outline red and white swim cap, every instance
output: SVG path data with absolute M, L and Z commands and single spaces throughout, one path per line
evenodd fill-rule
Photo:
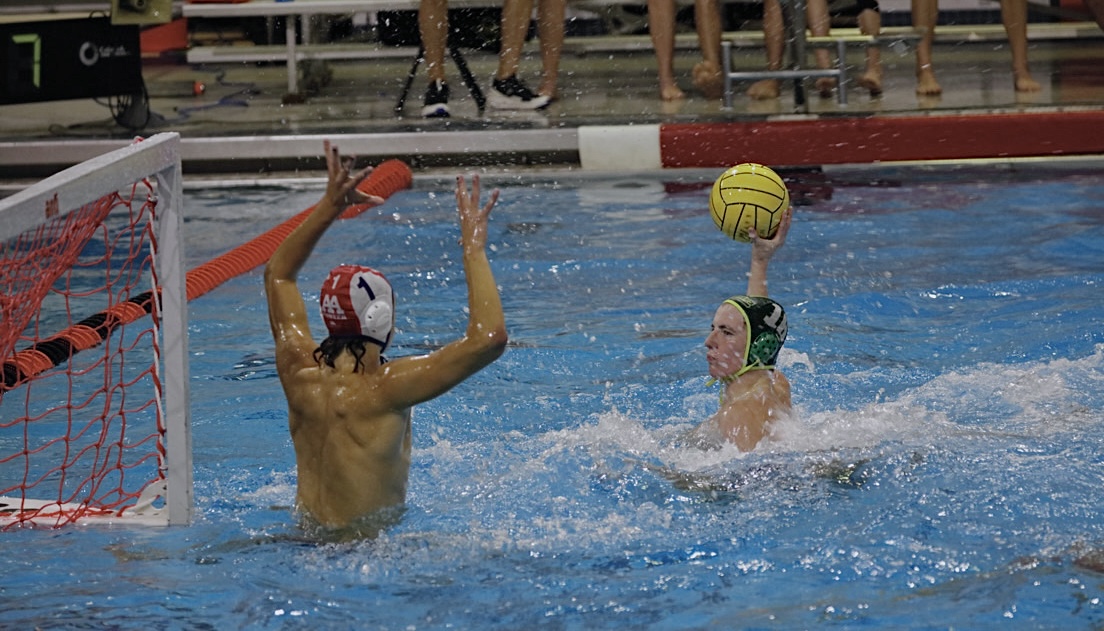
M 392 286 L 381 273 L 369 267 L 353 265 L 340 265 L 331 271 L 322 286 L 320 297 L 321 313 L 330 336 L 350 336 L 363 335 L 384 349 L 389 345 L 394 327 L 394 296 Z

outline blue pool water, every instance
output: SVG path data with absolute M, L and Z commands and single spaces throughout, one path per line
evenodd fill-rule
M 704 341 L 716 303 L 744 289 L 749 249 L 722 237 L 705 214 L 707 174 L 597 179 L 570 176 L 487 180 L 504 188 L 492 220 L 492 264 L 502 291 L 512 344 L 501 360 L 443 397 L 417 408 L 408 504 L 400 522 L 371 541 L 328 543 L 305 538 L 292 511 L 296 478 L 284 402 L 275 374 L 259 270 L 231 281 L 189 305 L 197 518 L 193 526 L 163 529 L 88 526 L 3 533 L 0 584 L 4 628 L 283 629 L 1100 628 L 1104 623 L 1104 316 L 1104 177 L 1093 171 L 1022 168 L 910 169 L 793 174 L 798 207 L 789 241 L 771 266 L 772 295 L 788 306 L 790 337 L 780 361 L 793 386 L 797 418 L 753 454 L 680 448 L 677 436 L 715 411 L 718 391 L 705 387 Z M 400 330 L 391 355 L 417 354 L 456 337 L 467 320 L 450 182 L 422 180 L 380 209 L 329 232 L 303 273 L 312 300 L 326 271 L 341 261 L 381 267 L 397 287 Z M 190 191 L 187 203 L 188 267 L 202 263 L 312 204 L 319 187 Z

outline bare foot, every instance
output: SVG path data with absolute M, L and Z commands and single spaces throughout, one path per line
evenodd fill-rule
M 1016 73 L 1014 76 L 1014 81 L 1016 92 L 1038 92 L 1043 88 L 1029 73 Z
M 746 93 L 751 99 L 762 100 L 775 99 L 779 97 L 780 93 L 780 85 L 778 80 L 774 79 L 763 79 L 752 84 L 748 89 Z
M 882 75 L 880 70 L 869 69 L 857 79 L 858 86 L 868 90 L 871 96 L 878 96 L 882 94 Z
M 724 78 L 722 70 L 713 62 L 703 61 L 696 64 L 692 70 L 693 84 L 707 99 L 721 99 L 724 95 Z
M 660 94 L 661 100 L 667 102 L 681 100 L 685 98 L 685 93 L 673 81 L 669 83 L 662 81 L 660 83 Z
M 837 79 L 830 77 L 821 77 L 816 80 L 815 86 L 819 94 L 822 98 L 830 98 L 834 89 L 837 87 Z
M 677 100 L 661 101 L 659 103 L 659 110 L 664 115 L 678 115 L 688 101 L 685 99 L 675 99 Z
M 917 69 L 917 82 L 916 93 L 920 95 L 941 95 L 942 89 L 935 77 L 934 73 L 928 64 Z
M 917 100 L 918 106 L 922 109 L 935 109 L 941 105 L 941 96 L 937 94 L 935 95 L 925 95 L 919 94 Z

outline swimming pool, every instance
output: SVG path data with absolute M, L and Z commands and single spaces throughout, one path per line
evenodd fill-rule
M 1095 628 L 1104 623 L 1104 532 L 1100 496 L 1104 475 L 1104 180 L 1098 170 L 1040 170 L 1025 166 L 1000 168 L 843 170 L 797 174 L 791 188 L 800 203 L 788 243 L 771 266 L 772 295 L 788 306 L 790 337 L 780 361 L 791 381 L 798 418 L 753 454 L 680 448 L 677 436 L 716 409 L 717 390 L 705 387 L 704 339 L 716 303 L 744 289 L 749 250 L 720 236 L 705 213 L 706 173 L 603 179 L 566 175 L 487 179 L 504 190 L 492 220 L 492 264 L 503 295 L 512 344 L 499 361 L 444 397 L 416 408 L 414 457 L 406 509 L 399 523 L 371 542 L 325 543 L 305 538 L 293 518 L 294 459 L 266 321 L 260 270 L 232 280 L 189 305 L 197 517 L 193 526 L 167 529 L 79 527 L 2 533 L 4 626 L 122 628 L 594 629 L 799 628 Z M 303 288 L 313 293 L 328 269 L 339 262 L 362 262 L 384 269 L 397 290 L 399 331 L 391 354 L 417 353 L 453 338 L 466 322 L 451 182 L 421 180 L 373 212 L 329 232 L 304 271 Z M 319 187 L 192 190 L 186 202 L 189 268 L 200 264 L 311 205 Z

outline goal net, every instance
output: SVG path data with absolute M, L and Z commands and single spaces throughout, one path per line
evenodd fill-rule
M 0 355 L 3 359 L 3 378 L 0 384 L 0 530 L 27 525 L 59 526 L 77 521 L 100 520 L 161 524 L 188 524 L 192 510 L 192 473 L 188 401 L 185 277 L 180 245 L 182 221 L 179 134 L 162 133 L 78 165 L 0 201 Z

